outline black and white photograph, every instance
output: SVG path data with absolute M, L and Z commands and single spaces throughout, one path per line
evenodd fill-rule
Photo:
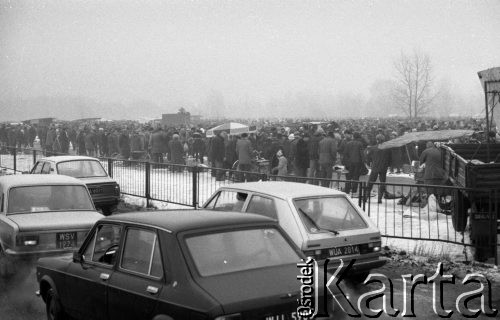
M 500 0 L 0 0 L 0 320 L 249 320 L 370 319 L 500 319 Z

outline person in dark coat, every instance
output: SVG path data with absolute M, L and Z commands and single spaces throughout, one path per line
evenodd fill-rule
M 446 185 L 447 175 L 445 171 L 442 167 L 442 155 L 440 151 L 433 142 L 429 141 L 426 144 L 426 149 L 422 153 L 420 157 L 420 161 L 421 165 L 425 165 L 424 172 L 424 183 L 430 185 Z M 438 195 L 438 190 L 435 188 L 429 188 L 428 193 Z
M 235 136 L 229 136 L 227 141 L 226 142 L 225 147 L 224 168 L 227 169 L 231 169 L 233 168 L 233 164 L 235 163 L 237 159 L 236 148 L 236 144 L 237 140 Z M 231 177 L 233 172 L 229 172 L 229 177 Z
M 76 141 L 78 153 L 78 155 L 86 155 L 85 142 L 85 132 L 84 130 L 80 130 L 77 135 Z
M 124 159 L 129 160 L 131 151 L 130 146 L 130 138 L 128 133 L 126 129 L 123 129 L 120 134 L 118 138 L 118 146 L 120 151 L 120 155 L 122 159 Z
M 193 142 L 193 154 L 194 158 L 202 164 L 204 163 L 205 147 L 205 143 L 200 133 L 197 132 L 193 134 L 194 141 Z
M 247 133 L 243 133 L 240 138 L 236 143 L 236 153 L 238 157 L 238 162 L 239 162 L 237 170 L 240 171 L 250 172 L 252 167 L 252 153 L 253 149 Z M 240 175 L 239 180 L 252 180 L 248 176 Z
M 93 129 L 88 129 L 86 130 L 85 139 L 85 146 L 87 155 L 91 157 L 96 157 L 97 155 L 97 136 L 94 131 Z
M 223 167 L 225 152 L 225 145 L 224 136 L 225 132 L 220 132 L 213 138 L 211 151 L 212 155 L 211 157 L 215 168 L 222 169 Z M 223 176 L 225 172 L 224 170 L 216 170 L 215 176 L 217 181 L 225 180 Z
M 343 155 L 343 163 L 347 171 L 346 176 L 346 180 L 351 181 L 359 181 L 360 176 L 361 174 L 362 166 L 365 166 L 364 155 L 364 145 L 361 140 L 361 136 L 359 132 L 354 132 L 353 136 L 353 140 L 348 141 L 344 146 Z M 356 194 L 358 186 L 358 183 L 353 183 L 347 182 L 346 185 L 345 191 L 348 195 L 351 191 Z
M 367 191 L 365 194 L 365 200 L 366 202 L 366 197 L 370 194 L 374 183 L 378 178 L 380 183 L 386 183 L 387 170 L 390 164 L 390 149 L 380 149 L 378 145 L 385 141 L 385 137 L 379 133 L 376 137 L 377 144 L 368 148 L 367 153 L 367 162 L 371 164 L 371 170 L 368 181 Z M 378 203 L 382 203 L 382 198 L 386 193 L 386 186 L 383 184 L 379 185 L 378 198 Z
M 108 144 L 108 152 L 109 156 L 113 157 L 120 153 L 119 144 L 119 136 L 118 131 L 119 130 L 115 129 L 107 136 Z
M 308 143 L 309 137 L 307 136 L 301 137 L 297 141 L 296 151 L 294 159 L 294 165 L 295 175 L 298 177 L 307 177 L 307 171 L 309 164 L 309 152 Z M 306 182 L 306 179 L 301 179 L 297 182 Z
M 65 127 L 64 127 L 60 129 L 59 137 L 59 141 L 61 148 L 61 152 L 64 154 L 68 154 L 69 152 L 69 144 L 70 142 L 68 136 L 67 131 Z
M 172 139 L 169 143 L 169 147 L 171 155 L 171 162 L 174 164 L 179 165 L 184 164 L 184 159 L 183 157 L 184 153 L 184 149 L 182 144 L 180 140 L 180 136 L 177 134 L 172 135 Z M 177 167 L 177 166 L 173 168 L 173 171 L 183 171 L 183 167 Z
M 166 151 L 166 136 L 161 128 L 156 128 L 151 135 L 149 141 L 149 150 L 151 154 L 151 161 L 157 163 L 162 163 L 163 161 L 164 154 Z
M 333 172 L 333 165 L 335 164 L 337 157 L 337 142 L 334 136 L 333 131 L 329 131 L 327 136 L 320 140 L 318 148 L 319 157 L 318 161 L 319 165 L 319 177 L 325 179 L 331 179 Z M 324 187 L 329 187 L 330 181 L 326 180 L 322 180 L 320 184 Z
M 308 178 L 317 178 L 319 175 L 319 142 L 323 139 L 324 131 L 320 126 L 311 138 L 308 145 L 309 149 L 309 171 Z M 317 180 L 311 180 L 310 183 L 315 184 L 319 184 Z
M 54 125 L 51 125 L 47 132 L 46 138 L 45 141 L 45 149 L 47 157 L 52 155 L 52 149 L 56 135 L 56 133 Z

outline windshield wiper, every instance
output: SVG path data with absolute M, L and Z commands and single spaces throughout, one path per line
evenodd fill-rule
M 314 227 L 318 230 L 328 231 L 329 232 L 335 234 L 333 235 L 338 235 L 339 233 L 338 231 L 331 229 L 324 228 L 320 228 L 317 224 L 302 208 L 298 208 L 299 212 L 303 214 Z

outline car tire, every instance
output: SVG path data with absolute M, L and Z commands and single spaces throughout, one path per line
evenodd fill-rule
M 116 209 L 116 206 L 105 206 L 101 208 L 103 215 L 108 216 L 112 214 Z
M 461 232 L 465 231 L 467 224 L 467 220 L 468 216 L 467 211 L 470 206 L 468 203 L 467 198 L 459 191 L 457 191 L 455 201 L 451 201 L 451 212 L 452 224 L 456 232 Z
M 52 287 L 47 291 L 46 302 L 46 309 L 47 319 L 50 320 L 64 320 L 68 319 L 64 312 L 60 302 L 60 299 L 57 294 Z

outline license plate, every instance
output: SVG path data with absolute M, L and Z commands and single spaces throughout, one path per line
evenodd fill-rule
M 353 245 L 349 246 L 346 246 L 329 249 L 329 255 L 330 257 L 334 257 L 352 255 L 359 255 L 360 253 L 359 246 L 357 245 L 351 246 Z
M 296 312 L 291 312 L 293 313 L 285 313 L 272 315 L 266 316 L 262 319 L 267 320 L 292 320 L 299 319 L 296 314 Z
M 58 249 L 71 248 L 77 247 L 77 233 L 75 232 L 67 232 L 65 233 L 57 233 L 56 236 L 56 245 Z
M 91 194 L 99 194 L 104 192 L 103 188 L 101 187 L 97 188 L 91 188 L 90 191 Z

